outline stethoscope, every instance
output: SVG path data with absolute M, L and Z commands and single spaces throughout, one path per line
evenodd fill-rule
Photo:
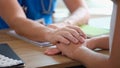
M 41 0 L 42 12 L 44 14 L 51 14 L 51 11 L 50 11 L 52 7 L 52 1 L 54 0 L 50 0 L 49 5 L 47 10 L 45 7 L 44 0 Z
M 44 0 L 39 0 L 41 1 L 42 13 L 45 14 L 52 14 L 54 12 L 51 12 L 52 6 L 52 4 L 53 0 L 50 0 L 47 10 L 45 7 Z M 23 5 L 23 8 L 26 13 L 27 10 L 27 6 Z M 24 0 L 24 1 L 25 1 L 26 0 Z

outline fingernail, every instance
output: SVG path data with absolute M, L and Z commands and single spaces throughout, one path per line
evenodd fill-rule
M 86 41 L 83 39 L 79 40 L 83 43 Z
M 49 55 L 53 54 L 51 52 L 47 52 L 48 56 Z
M 76 39 L 74 40 L 76 44 L 77 43 L 80 42 Z
M 68 45 L 71 43 L 69 42 L 65 43 Z
M 86 40 L 82 37 L 79 37 L 79 41 L 82 43 L 86 42 L 84 41 Z

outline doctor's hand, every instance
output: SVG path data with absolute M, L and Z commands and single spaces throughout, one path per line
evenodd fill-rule
M 74 43 L 78 43 L 79 42 L 83 43 L 86 38 L 86 35 L 84 33 L 79 27 L 75 26 L 67 26 L 63 28 L 53 29 L 50 31 L 49 32 L 46 37 L 47 41 L 51 42 L 52 44 L 56 44 L 61 43 L 66 45 L 70 44 L 70 42 Z

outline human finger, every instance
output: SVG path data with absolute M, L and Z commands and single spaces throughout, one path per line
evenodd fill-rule
M 79 34 L 81 36 L 85 38 L 87 38 L 85 33 L 77 26 L 68 26 L 68 27 L 76 30 Z
M 79 36 L 79 34 L 76 30 L 72 29 L 68 29 L 67 31 L 71 33 L 73 36 L 74 37 L 79 41 L 80 34 Z
M 74 43 L 78 43 L 79 42 L 71 33 L 66 31 L 66 32 L 61 35 L 70 41 Z
M 53 55 L 60 54 L 62 52 L 57 48 L 48 48 L 44 53 L 47 55 Z
M 67 45 L 71 42 L 63 36 L 61 35 L 57 36 L 55 39 L 54 37 L 55 41 L 54 44 L 62 43 Z
M 57 47 L 60 51 L 64 51 L 66 49 L 66 45 L 60 43 L 60 44 L 55 45 L 57 46 Z
M 85 42 L 85 38 L 84 38 L 81 36 L 78 37 L 78 38 L 81 43 L 84 43 Z

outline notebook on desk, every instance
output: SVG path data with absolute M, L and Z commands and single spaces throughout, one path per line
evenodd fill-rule
M 86 35 L 87 33 L 87 36 L 88 38 L 102 35 L 109 34 L 109 29 L 99 28 L 93 26 L 87 25 L 83 25 L 79 27 L 83 30 L 83 31 Z
M 0 43 L 0 68 L 23 68 L 24 67 L 24 63 L 21 59 L 12 49 L 8 44 L 4 43 Z

